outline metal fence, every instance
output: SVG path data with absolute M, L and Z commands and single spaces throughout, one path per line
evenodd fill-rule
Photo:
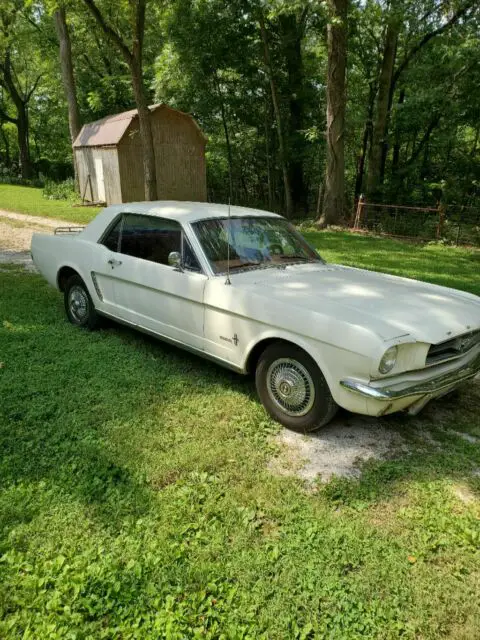
M 373 203 L 367 202 L 362 196 L 358 201 L 351 225 L 356 231 L 369 231 L 374 233 L 414 239 L 422 241 L 435 240 L 445 240 L 454 244 L 459 244 L 480 246 L 480 210 L 472 208 L 441 204 L 437 207 L 419 207 Z

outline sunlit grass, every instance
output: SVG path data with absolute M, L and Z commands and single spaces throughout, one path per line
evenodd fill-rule
M 48 217 L 83 224 L 88 223 L 101 209 L 94 207 L 83 207 L 75 206 L 70 202 L 62 200 L 50 200 L 43 197 L 42 193 L 42 189 L 31 187 L 4 184 L 0 184 L 0 209 L 36 216 Z

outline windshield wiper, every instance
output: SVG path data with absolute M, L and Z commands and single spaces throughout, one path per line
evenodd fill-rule
M 303 255 L 299 255 L 293 254 L 295 255 L 283 255 L 277 256 L 284 260 L 290 259 L 295 260 L 300 260 L 308 262 L 313 262 L 315 261 L 311 258 L 306 257 Z

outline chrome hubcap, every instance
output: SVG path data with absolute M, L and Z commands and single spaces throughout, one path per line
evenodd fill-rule
M 290 358 L 282 358 L 273 362 L 268 369 L 266 379 L 268 393 L 273 402 L 285 413 L 290 416 L 297 417 L 303 416 L 312 408 L 315 397 L 315 387 L 311 376 L 308 371 L 302 364 L 295 360 Z
M 87 318 L 88 314 L 88 298 L 86 293 L 82 287 L 76 285 L 71 288 L 69 294 L 69 309 L 72 316 L 75 320 L 79 322 L 83 322 Z

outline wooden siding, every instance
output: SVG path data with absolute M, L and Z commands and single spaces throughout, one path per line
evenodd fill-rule
M 172 110 L 160 109 L 152 113 L 152 130 L 156 160 L 157 192 L 158 199 L 207 201 L 205 152 L 205 140 L 196 126 L 189 118 Z M 137 118 L 131 124 L 118 146 L 123 202 L 144 201 L 143 164 L 141 142 Z
M 134 121 L 130 126 L 118 146 L 118 150 L 121 190 L 122 202 L 145 201 L 143 159 L 140 133 L 138 127 L 138 123 Z
M 75 149 L 75 155 L 79 177 L 80 193 L 83 197 L 84 191 L 86 201 L 96 202 L 100 201 L 98 185 L 98 178 L 96 174 L 95 161 L 98 158 L 102 160 L 106 200 L 107 204 L 114 204 L 122 202 L 121 193 L 118 155 L 116 147 L 83 147 Z M 87 186 L 85 192 L 85 186 L 88 179 L 88 175 L 90 175 L 90 182 Z

